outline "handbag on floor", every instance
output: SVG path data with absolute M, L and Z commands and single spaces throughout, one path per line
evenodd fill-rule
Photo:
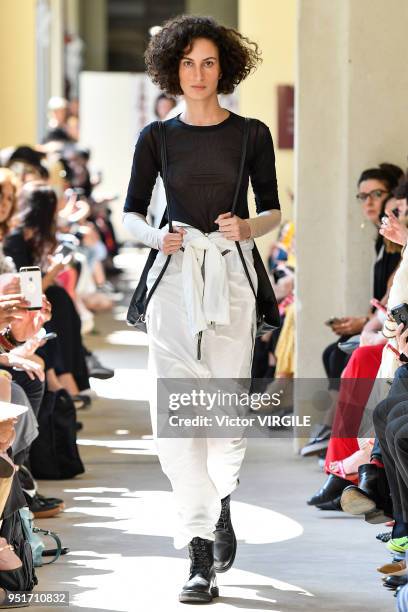
M 40 409 L 38 417 L 39 435 L 33 442 L 30 449 L 30 456 L 31 472 L 35 478 L 51 480 L 68 479 L 84 473 L 85 469 L 80 457 L 76 441 L 76 410 L 71 396 L 63 389 L 56 392 L 46 391 Z
M 29 542 L 26 536 L 19 509 L 11 514 L 11 515 L 4 519 L 0 531 L 0 537 L 7 543 L 2 546 L 11 546 L 13 550 L 9 549 L 9 559 L 4 559 L 5 563 L 0 571 L 0 587 L 12 591 L 22 591 L 31 592 L 38 583 L 34 568 L 32 550 Z M 19 559 L 22 565 L 15 563 L 16 559 L 11 558 L 11 553 Z M 13 569 L 6 569 L 8 562 Z
M 257 337 L 267 332 L 280 327 L 281 323 L 277 301 L 267 272 L 255 243 L 253 250 L 254 267 L 258 278 L 258 288 L 256 293 L 238 240 L 236 246 L 244 268 L 245 273 L 256 300 Z M 158 249 L 151 249 L 137 286 L 131 300 L 127 314 L 127 324 L 133 326 L 146 333 L 145 315 L 148 304 L 170 261 L 171 255 L 168 255 L 165 263 L 150 291 L 147 296 L 147 277 L 157 255 Z M 165 129 L 163 122 L 159 121 L 160 144 L 161 154 L 162 176 L 166 197 L 167 208 L 159 227 L 163 227 L 168 221 L 169 227 L 169 232 L 172 232 L 172 223 L 170 211 L 167 176 L 167 153 Z M 250 120 L 245 118 L 244 130 L 239 171 L 232 205 L 230 213 L 235 214 L 245 163 Z
M 35 527 L 33 523 L 33 515 L 27 507 L 24 507 L 19 510 L 26 539 L 30 544 L 32 551 L 34 568 L 53 563 L 58 560 L 61 554 L 64 554 L 60 538 L 57 534 L 51 531 Z M 52 537 L 56 545 L 56 548 L 51 550 L 46 550 L 44 542 L 40 535 Z M 54 557 L 49 561 L 45 562 L 44 558 L 48 556 Z

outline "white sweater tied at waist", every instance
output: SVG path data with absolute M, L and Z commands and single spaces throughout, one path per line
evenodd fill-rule
M 229 287 L 226 262 L 224 258 L 225 251 L 237 251 L 235 242 L 224 237 L 220 231 L 216 231 L 206 234 L 195 228 L 181 222 L 174 222 L 178 226 L 182 226 L 186 232 L 183 237 L 183 251 L 182 272 L 183 292 L 190 328 L 193 336 L 215 325 L 228 325 L 230 321 L 230 310 Z M 240 241 L 242 251 L 247 251 L 252 249 L 254 245 L 253 239 Z

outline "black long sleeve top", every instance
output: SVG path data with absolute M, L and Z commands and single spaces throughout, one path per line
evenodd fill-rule
M 214 222 L 218 214 L 230 212 L 239 169 L 244 122 L 244 117 L 231 112 L 229 116 L 219 124 L 207 126 L 188 125 L 180 120 L 179 116 L 165 121 L 168 165 L 168 187 L 172 220 L 187 223 L 207 233 L 220 229 Z M 249 218 L 247 195 L 250 178 L 255 197 L 257 213 L 273 209 L 280 209 L 276 176 L 274 146 L 269 128 L 261 120 L 251 119 L 250 123 L 246 161 L 235 214 L 243 218 Z M 152 122 L 141 131 L 135 148 L 130 180 L 123 212 L 135 212 L 146 216 L 153 188 L 158 174 L 162 175 L 161 164 L 159 127 L 157 122 Z

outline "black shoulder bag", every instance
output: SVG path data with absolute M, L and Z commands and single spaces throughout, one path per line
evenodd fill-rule
M 277 302 L 269 277 L 255 243 L 252 250 L 255 270 L 258 278 L 258 292 L 256 293 L 245 261 L 239 241 L 236 241 L 237 249 L 241 259 L 246 276 L 256 299 L 257 327 L 257 337 L 269 331 L 280 327 L 280 317 Z M 146 333 L 145 313 L 148 304 L 170 261 L 171 255 L 169 255 L 148 296 L 146 284 L 148 273 L 158 253 L 157 249 L 151 249 L 140 279 L 130 303 L 127 315 L 127 323 Z M 172 224 L 170 210 L 167 180 L 167 155 L 165 135 L 165 129 L 162 122 L 158 122 L 160 134 L 162 174 L 166 197 L 167 209 L 166 209 L 170 232 L 172 231 Z M 231 213 L 235 214 L 244 168 L 249 130 L 249 119 L 245 118 L 245 123 L 239 172 L 234 195 Z M 159 226 L 164 227 L 166 221 L 166 212 Z
M 267 272 L 254 240 L 254 246 L 252 250 L 254 265 L 258 280 L 257 294 L 255 291 L 239 241 L 236 241 L 237 249 L 242 262 L 245 273 L 256 300 L 256 311 L 257 329 L 256 336 L 258 337 L 281 326 L 280 316 L 277 301 Z M 239 173 L 231 211 L 234 216 L 236 207 L 240 190 L 245 162 L 249 130 L 249 118 L 245 118 L 244 132 Z
M 127 324 L 134 327 L 143 332 L 147 332 L 145 319 L 145 315 L 148 304 L 156 288 L 164 274 L 170 261 L 171 255 L 168 255 L 165 263 L 150 291 L 149 295 L 147 295 L 147 276 L 155 260 L 158 253 L 157 249 L 152 248 L 149 254 L 138 284 L 135 290 L 130 303 L 127 314 Z M 161 156 L 162 176 L 166 198 L 166 210 L 160 223 L 159 228 L 163 227 L 168 220 L 169 228 L 169 232 L 173 231 L 169 202 L 167 178 L 167 154 L 165 128 L 163 122 L 159 121 L 158 123 L 159 127 Z

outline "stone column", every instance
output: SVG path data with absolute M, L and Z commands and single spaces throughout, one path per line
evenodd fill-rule
M 0 8 L 0 17 L 2 26 L 0 40 L 0 81 L 1 85 L 0 106 L 0 148 L 22 144 L 34 144 L 36 140 L 36 67 L 35 49 L 36 29 L 36 0 L 2 0 Z
M 296 169 L 295 173 L 297 274 L 296 285 L 297 318 L 296 323 L 297 377 L 323 377 L 321 354 L 325 346 L 337 339 L 323 323 L 332 316 L 357 315 L 367 314 L 372 290 L 373 228 L 363 221 L 361 209 L 355 198 L 357 180 L 361 171 L 387 160 L 405 167 L 408 148 L 408 115 L 406 111 L 408 39 L 406 32 L 408 20 L 408 3 L 404 0 L 396 0 L 386 3 L 381 0 L 298 0 L 297 98 L 296 103 Z
M 79 3 L 80 15 L 80 35 L 85 43 L 85 61 L 84 70 L 93 71 L 102 71 L 106 70 L 107 62 L 107 31 L 108 27 L 107 0 L 86 0 Z
M 49 4 L 51 13 L 50 30 L 50 90 L 51 96 L 59 96 L 64 97 L 64 4 L 63 0 L 53 0 Z

